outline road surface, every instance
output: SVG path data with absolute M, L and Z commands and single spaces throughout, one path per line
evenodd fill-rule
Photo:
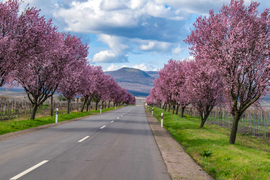
M 153 136 L 146 117 L 143 106 L 136 106 L 132 107 L 126 107 L 99 115 L 87 117 L 85 119 L 68 123 L 37 131 L 17 137 L 0 141 L 0 179 L 7 180 L 110 180 L 162 180 L 171 179 L 169 175 Z

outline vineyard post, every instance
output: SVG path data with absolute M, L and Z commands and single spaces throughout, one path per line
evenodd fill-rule
M 161 113 L 161 127 L 163 127 L 163 113 Z
M 56 116 L 55 123 L 59 122 L 58 121 L 58 108 L 56 108 Z

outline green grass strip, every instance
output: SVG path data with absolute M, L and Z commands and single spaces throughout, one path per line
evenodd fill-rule
M 34 120 L 26 119 L 28 120 L 14 120 L 4 121 L 0 122 L 0 135 L 22 130 L 40 126 L 43 125 L 55 123 L 55 113 L 54 116 L 47 116 L 39 118 L 35 118 Z M 100 113 L 100 110 L 95 110 L 97 111 L 81 112 L 72 112 L 69 114 L 63 114 L 67 112 L 59 112 L 58 118 L 58 122 L 60 122 L 77 118 L 91 115 Z M 102 113 L 115 109 L 115 107 L 111 107 L 111 108 L 102 109 Z
M 253 180 L 270 180 L 270 146 L 263 142 L 263 140 L 247 135 L 237 134 L 236 144 L 232 145 L 228 143 L 230 133 L 228 129 L 213 125 L 207 124 L 201 129 L 199 128 L 200 124 L 200 117 L 185 116 L 184 118 L 180 118 L 179 115 L 172 114 L 171 112 L 166 112 L 162 109 L 158 108 L 154 108 L 154 115 L 160 122 L 160 118 L 161 113 L 164 113 L 164 126 L 172 135 L 185 149 L 188 154 L 214 178 L 220 180 L 230 179 Z M 152 107 L 148 108 L 152 110 Z

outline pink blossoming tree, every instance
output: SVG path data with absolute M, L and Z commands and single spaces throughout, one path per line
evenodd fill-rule
M 44 17 L 40 17 L 39 11 L 34 8 L 27 8 L 20 17 L 18 21 L 18 28 L 17 32 L 19 35 L 19 42 L 16 46 L 16 51 L 21 53 L 18 55 L 21 61 L 12 72 L 12 80 L 16 80 L 25 90 L 33 108 L 32 111 L 31 119 L 35 118 L 37 108 L 47 99 L 54 94 L 62 77 L 62 73 L 67 62 L 68 49 L 65 48 L 63 40 L 64 35 L 57 32 L 57 28 L 53 26 L 50 18 L 47 22 Z
M 210 113 L 214 107 L 218 105 L 223 103 L 223 84 L 221 79 L 221 75 L 218 72 L 218 71 L 205 65 L 198 61 L 199 62 L 193 61 L 189 61 L 188 66 L 189 64 L 188 71 L 186 71 L 187 76 L 186 74 L 187 79 L 186 80 L 185 87 L 187 91 L 186 95 L 188 96 L 193 107 L 195 107 L 199 113 L 201 118 L 201 122 L 200 127 L 201 129 L 203 127 Z
M 194 24 L 195 29 L 191 33 L 185 41 L 189 44 L 191 44 L 192 55 L 198 59 L 208 62 L 207 65 L 212 67 L 217 70 L 222 76 L 226 101 L 233 117 L 233 124 L 229 141 L 230 144 L 234 144 L 236 139 L 236 135 L 238 127 L 238 123 L 242 115 L 248 107 L 255 103 L 269 91 L 270 73 L 269 75 L 270 59 L 270 20 L 269 9 L 266 9 L 260 14 L 257 9 L 259 5 L 257 2 L 253 2 L 247 7 L 244 6 L 244 0 L 231 0 L 230 5 L 224 5 L 216 15 L 211 9 L 208 17 L 199 17 Z
M 66 47 L 69 49 L 69 53 L 67 57 L 69 62 L 65 67 L 63 72 L 62 73 L 63 77 L 60 82 L 59 86 L 59 90 L 64 96 L 67 100 L 68 104 L 67 110 L 67 114 L 69 114 L 70 110 L 70 103 L 73 98 L 79 93 L 80 87 L 81 86 L 86 86 L 80 82 L 85 74 L 83 73 L 86 66 L 87 61 L 86 58 L 88 53 L 88 49 L 87 45 L 83 45 L 79 37 L 68 35 L 65 38 L 64 42 Z
M 16 66 L 21 60 L 22 59 L 19 59 L 17 55 L 21 55 L 16 52 L 18 52 L 16 48 L 19 42 L 18 27 L 18 19 L 19 5 L 18 1 L 10 0 L 9 0 L 4 3 L 2 1 L 0 4 L 0 86 L 2 86 L 6 80 L 7 76 Z

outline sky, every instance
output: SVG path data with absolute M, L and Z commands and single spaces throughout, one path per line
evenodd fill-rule
M 27 4 L 31 7 L 36 7 L 41 10 L 40 14 L 45 16 L 47 19 L 52 18 L 54 24 L 60 32 L 67 32 L 82 38 L 83 43 L 88 43 L 89 49 L 88 62 L 93 65 L 102 67 L 104 71 L 110 71 L 119 69 L 122 67 L 130 67 L 140 69 L 146 71 L 156 71 L 162 69 L 164 65 L 169 59 L 180 60 L 187 58 L 192 58 L 189 53 L 188 45 L 183 41 L 190 33 L 193 28 L 193 24 L 199 16 L 207 16 L 210 10 L 219 11 L 223 4 L 229 4 L 231 0 L 24 0 L 21 6 L 22 11 Z M 270 8 L 270 0 L 259 0 L 260 5 L 258 10 L 261 12 L 266 8 Z M 252 0 L 246 0 L 244 4 L 249 5 Z

